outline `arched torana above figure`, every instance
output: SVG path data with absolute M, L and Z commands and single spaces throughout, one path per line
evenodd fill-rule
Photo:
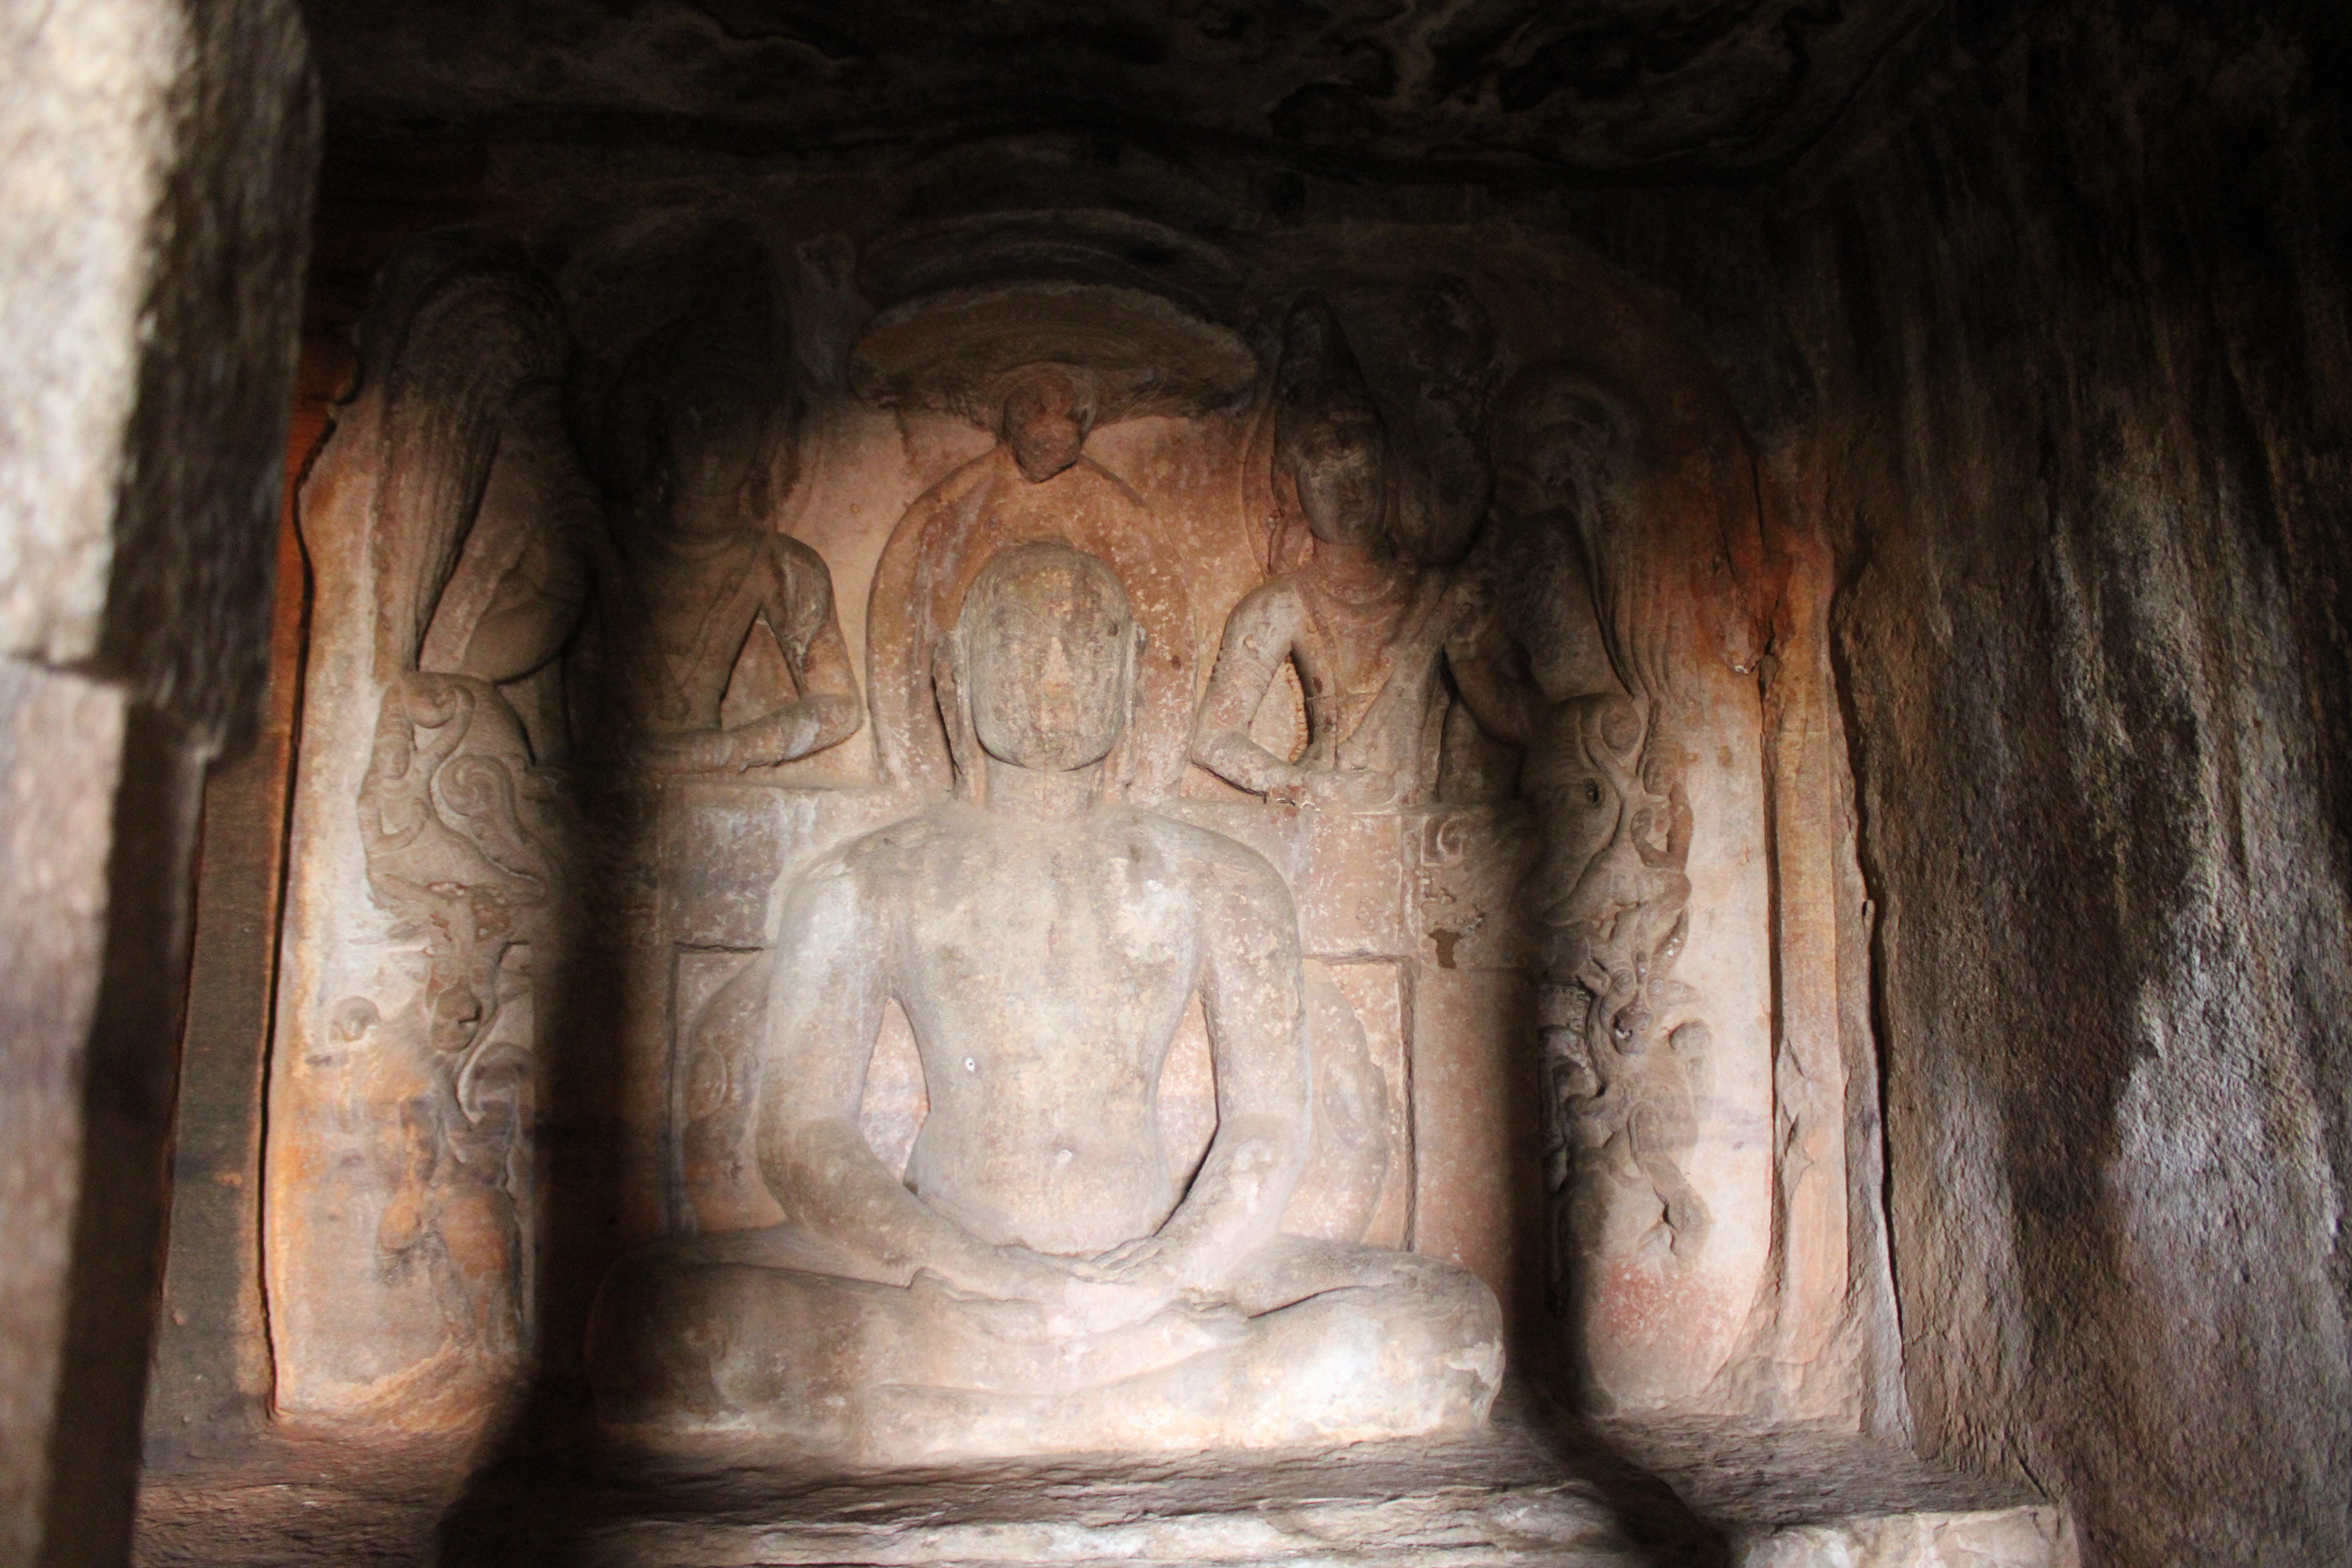
M 877 569 L 868 611 L 868 677 L 885 776 L 927 792 L 945 786 L 949 771 L 931 668 L 935 651 L 973 575 L 998 547 L 1024 541 L 1061 539 L 1111 562 L 1128 585 L 1153 646 L 1141 674 L 1142 703 L 1129 763 L 1144 799 L 1170 794 L 1183 765 L 1182 732 L 1193 697 L 1192 611 L 1171 527 L 1121 476 L 1087 454 L 1087 440 L 1098 426 L 1148 414 L 1188 411 L 1228 401 L 1251 384 L 1257 362 L 1236 335 L 1140 289 L 1055 283 L 920 296 L 869 323 L 853 361 L 853 381 L 876 401 L 950 411 L 997 435 L 1000 446 L 947 477 L 913 504 L 893 531 Z

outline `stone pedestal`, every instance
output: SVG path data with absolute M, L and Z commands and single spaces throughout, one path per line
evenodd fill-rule
M 1383 1442 L 1310 1453 L 1171 1456 L 1144 1460 L 1097 1456 L 935 1470 L 843 1474 L 780 1468 L 757 1451 L 717 1443 L 696 1450 L 582 1449 L 511 1461 L 467 1481 L 466 1446 L 442 1435 L 358 1445 L 324 1436 L 278 1438 L 233 1459 L 152 1479 L 143 1498 L 137 1561 L 146 1568 L 407 1568 L 439 1542 L 448 1568 L 770 1568 L 773 1565 L 958 1563 L 1024 1568 L 1087 1563 L 1248 1568 L 1370 1563 L 1382 1568 L 1632 1568 L 1637 1564 L 1731 1564 L 1750 1568 L 2075 1568 L 2078 1553 L 2065 1511 L 2002 1484 L 1937 1468 L 1897 1448 L 1821 1432 L 1659 1425 L 1578 1431 L 1552 1425 L 1507 1392 L 1487 1432 L 1443 1441 Z

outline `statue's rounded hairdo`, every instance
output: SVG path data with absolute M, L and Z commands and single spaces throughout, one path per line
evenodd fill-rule
M 958 616 L 959 630 L 973 616 L 992 604 L 1006 583 L 1024 568 L 1049 557 L 1066 557 L 1080 570 L 1088 572 L 1108 585 L 1113 599 L 1129 624 L 1138 624 L 1132 601 L 1117 572 L 1107 562 L 1058 538 L 1012 544 L 992 553 L 970 584 Z
M 1140 664 L 1146 642 L 1145 630 L 1122 579 L 1108 563 L 1058 538 L 1012 544 L 992 553 L 968 586 L 953 626 L 937 644 L 933 665 L 934 687 L 953 771 L 955 795 L 966 800 L 985 799 L 985 774 L 965 690 L 970 629 L 976 617 L 988 612 L 1009 583 L 1025 569 L 1048 558 L 1061 557 L 1106 584 L 1129 630 L 1126 641 L 1128 710 L 1119 739 L 1115 742 L 1105 775 L 1111 791 L 1123 794 L 1134 773 L 1135 705 L 1139 699 Z

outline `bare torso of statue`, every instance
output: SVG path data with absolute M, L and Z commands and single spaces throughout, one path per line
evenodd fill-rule
M 630 610 L 619 661 L 622 696 L 640 731 L 635 738 L 641 763 L 665 772 L 751 767 L 792 760 L 836 743 L 858 728 L 857 692 L 834 610 L 830 576 L 817 553 L 796 540 L 747 526 L 701 540 L 674 529 L 674 537 L 655 542 L 628 563 L 633 576 L 614 591 Z M 730 730 L 722 726 L 722 706 L 737 660 L 761 621 L 771 628 L 796 695 L 769 712 Z
M 894 950 L 925 956 L 890 976 L 920 1046 L 932 1103 L 906 1172 L 909 1191 L 980 1239 L 1060 1255 L 1092 1255 L 1158 1229 L 1178 1200 L 1160 1141 L 1155 1091 L 1168 1047 L 1203 963 L 1232 967 L 1232 924 L 1279 915 L 1279 892 L 1225 840 L 1134 811 L 1107 811 L 1056 832 L 971 808 L 950 806 L 861 849 L 859 901 L 869 910 L 900 889 L 927 885 L 964 890 L 951 902 L 870 912 Z M 1066 1039 L 1072 1019 L 1085 1019 L 1088 1036 L 1067 1050 L 1039 1050 L 1037 1041 Z M 1233 894 L 1216 886 L 1217 871 L 1241 885 Z
M 1434 1258 L 1279 1234 L 1307 1148 L 1309 1092 L 1296 919 L 1285 883 L 1257 854 L 1221 836 L 1101 798 L 1104 764 L 1126 721 L 1140 645 L 1122 587 L 1107 567 L 1062 545 L 1004 550 L 974 581 L 945 662 L 965 795 L 824 857 L 796 879 L 783 908 L 770 1006 L 760 1139 L 762 1171 L 787 1219 L 772 1229 L 663 1244 L 623 1262 L 600 1297 L 590 1357 L 605 1419 L 629 1426 L 758 1431 L 840 1462 L 895 1463 L 1030 1452 L 1330 1443 L 1478 1425 L 1500 1378 L 1499 1311 L 1482 1283 Z M 857 1125 L 865 1074 L 886 1005 L 896 1002 L 912 1025 L 931 1105 L 902 1183 L 874 1158 Z M 1220 1119 L 1206 1160 L 1187 1184 L 1171 1170 L 1157 1121 L 1159 1074 L 1183 1013 L 1197 995 L 1209 1025 Z

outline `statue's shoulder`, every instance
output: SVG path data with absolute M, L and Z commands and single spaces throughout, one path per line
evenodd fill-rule
M 1299 577 L 1295 574 L 1282 574 L 1261 582 L 1243 595 L 1228 616 L 1228 625 L 1246 624 L 1286 626 L 1295 625 L 1302 616 L 1305 609 Z
M 947 819 L 955 809 L 953 803 L 944 803 L 852 838 L 814 857 L 799 874 L 802 882 L 819 879 L 868 885 L 888 881 L 909 869 L 957 835 L 954 824 Z
M 829 568 L 817 550 L 790 534 L 771 531 L 762 540 L 762 552 L 767 566 L 782 579 L 788 591 L 812 592 L 830 597 L 832 584 Z
M 1163 860 L 1199 887 L 1211 886 L 1277 900 L 1286 907 L 1291 898 L 1286 879 L 1263 855 L 1244 843 L 1213 828 L 1137 807 L 1129 809 L 1133 832 Z

